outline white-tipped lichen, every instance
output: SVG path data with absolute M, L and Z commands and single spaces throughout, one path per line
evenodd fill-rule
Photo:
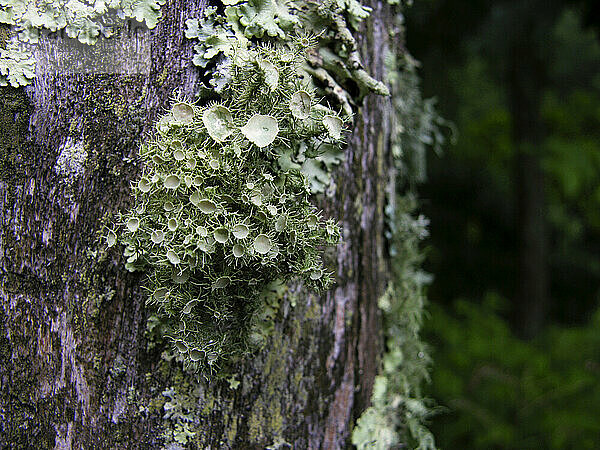
M 155 136 L 143 145 L 139 153 L 146 166 L 138 181 L 131 184 L 136 201 L 130 211 L 121 217 L 121 240 L 126 246 L 127 268 L 147 271 L 148 302 L 167 325 L 174 352 L 188 365 L 209 373 L 233 356 L 239 355 L 251 349 L 250 337 L 260 316 L 261 293 L 271 282 L 298 277 L 315 289 L 327 288 L 332 281 L 331 275 L 324 267 L 319 254 L 323 246 L 338 243 L 340 231 L 333 220 L 325 221 L 310 201 L 309 181 L 298 168 L 280 164 L 281 156 L 305 160 L 318 153 L 318 148 L 327 145 L 340 146 L 342 135 L 328 131 L 326 117 L 343 122 L 331 109 L 316 108 L 313 91 L 298 75 L 304 49 L 291 46 L 284 50 L 260 45 L 252 48 L 237 47 L 232 51 L 231 79 L 221 93 L 221 101 L 202 106 L 177 98 L 170 111 L 160 121 Z M 291 98 L 301 91 L 303 120 L 290 107 Z
M 214 87 L 214 91 L 222 93 L 235 75 L 232 60 L 243 56 L 257 39 L 286 48 L 291 43 L 312 50 L 303 55 L 297 72 L 307 83 L 308 91 L 300 89 L 285 100 L 295 120 L 307 120 L 321 106 L 323 124 L 334 140 L 341 139 L 341 124 L 325 105 L 321 105 L 315 98 L 324 99 L 343 111 L 345 120 L 352 120 L 354 104 L 359 103 L 362 97 L 371 92 L 385 95 L 389 94 L 385 85 L 369 76 L 360 61 L 357 45 L 350 30 L 369 15 L 370 8 L 364 7 L 356 0 L 229 0 L 223 2 L 225 6 L 224 16 L 214 7 L 205 8 L 201 17 L 187 19 L 186 37 L 196 40 L 194 63 L 212 74 L 207 87 Z M 320 146 L 319 156 L 309 154 L 307 159 L 303 152 L 283 151 L 280 157 L 281 167 L 300 169 L 307 179 L 312 193 L 324 193 L 331 184 L 330 170 L 341 162 L 343 155 L 336 146 Z M 266 88 L 275 92 L 284 79 L 277 67 L 269 60 L 258 60 L 258 67 Z M 268 145 L 267 133 L 272 127 L 266 127 L 265 132 L 259 135 L 251 128 L 247 129 L 247 138 Z M 281 59 L 292 57 L 290 52 L 281 52 Z M 350 95 L 358 87 L 359 95 Z

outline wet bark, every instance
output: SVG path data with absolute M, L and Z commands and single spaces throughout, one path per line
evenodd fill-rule
M 288 443 L 290 448 L 346 448 L 355 419 L 368 404 L 382 346 L 377 301 L 385 286 L 384 205 L 388 179 L 389 99 L 370 95 L 359 105 L 344 164 L 335 173 L 333 195 L 318 200 L 326 215 L 338 218 L 343 228 L 343 242 L 336 250 L 337 284 L 321 298 L 299 286 L 292 286 L 279 310 L 271 340 L 261 353 L 241 363 L 235 377 L 237 389 L 227 382 L 199 383 L 183 376 L 176 363 L 163 361 L 160 349 L 148 344 L 146 308 L 140 287 L 141 275 L 126 272 L 120 249 L 107 250 L 98 233 L 112 214 L 130 205 L 129 182 L 140 172 L 135 157 L 141 137 L 151 132 L 154 119 L 167 108 L 174 88 L 192 97 L 198 88 L 200 72 L 191 63 L 194 44 L 184 38 L 185 19 L 197 15 L 205 2 L 176 0 L 163 7 L 163 21 L 149 34 L 153 58 L 150 75 L 83 74 L 61 75 L 39 73 L 32 86 L 25 89 L 0 88 L 0 356 L 0 448 L 159 448 L 171 440 L 179 422 L 165 417 L 166 389 L 189 394 L 186 405 L 191 430 L 196 432 L 187 445 L 192 448 L 263 448 L 269 445 Z M 359 40 L 365 65 L 377 80 L 384 78 L 384 60 L 392 18 L 386 2 L 373 2 L 373 15 L 364 25 Z M 78 153 L 66 161 L 65 148 L 76 148 Z

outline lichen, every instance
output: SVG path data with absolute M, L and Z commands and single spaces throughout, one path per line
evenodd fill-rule
M 188 392 L 179 388 L 171 387 L 161 393 L 167 400 L 163 406 L 164 413 L 163 419 L 171 422 L 172 426 L 166 429 L 165 436 L 167 442 L 173 441 L 183 445 L 187 444 L 189 440 L 194 437 L 196 433 L 193 429 L 194 414 L 199 395 L 198 387 Z
M 67 138 L 67 140 L 60 146 L 59 151 L 60 152 L 55 164 L 54 169 L 57 174 L 61 176 L 63 181 L 70 186 L 83 174 L 85 168 L 85 164 L 88 154 L 82 141 L 75 141 L 71 138 Z
M 394 256 L 392 260 L 392 279 L 385 293 L 379 300 L 378 304 L 384 315 L 384 331 L 386 342 L 386 350 L 383 356 L 381 372 L 376 377 L 371 398 L 371 406 L 362 413 L 353 431 L 352 442 L 359 449 L 391 449 L 401 444 L 424 450 L 436 449 L 434 438 L 424 424 L 431 414 L 431 408 L 422 397 L 421 386 L 423 380 L 427 380 L 430 361 L 426 347 L 420 339 L 420 334 L 425 298 L 423 289 L 431 278 L 419 268 L 423 257 L 418 245 L 427 235 L 427 221 L 421 216 L 412 216 L 415 205 L 414 197 L 408 195 L 398 199 L 395 221 L 395 232 L 391 240 Z
M 245 419 L 240 419 L 235 412 L 236 404 L 230 401 L 231 390 L 238 390 L 239 396 L 245 396 L 254 388 L 256 381 L 254 377 L 236 373 L 236 367 L 230 368 L 231 372 L 219 374 L 219 379 L 209 384 L 199 383 L 197 376 L 182 367 L 171 363 L 174 352 L 170 351 L 165 352 L 155 372 L 164 372 L 159 378 L 168 382 L 162 387 L 153 384 L 151 390 L 159 392 L 149 403 L 141 408 L 151 414 L 158 414 L 162 417 L 163 429 L 163 448 L 171 448 L 175 445 L 191 446 L 195 448 L 205 448 L 210 445 L 212 436 L 202 425 L 213 421 L 216 413 L 222 413 L 223 433 L 219 448 L 237 448 L 241 442 L 257 446 L 284 441 L 284 418 L 288 416 L 293 406 L 280 401 L 279 395 L 283 386 L 293 380 L 298 391 L 298 401 L 305 403 L 308 397 L 306 390 L 301 387 L 301 381 L 306 383 L 301 366 L 296 369 L 292 378 L 278 361 L 279 356 L 297 347 L 300 340 L 312 338 L 306 324 L 313 321 L 308 319 L 292 333 L 282 333 L 281 329 L 271 329 L 264 339 L 269 342 L 269 351 L 256 356 L 260 359 L 262 385 L 269 387 L 257 393 Z M 278 302 L 291 301 L 292 295 L 282 283 L 272 289 L 274 314 L 281 320 Z M 162 343 L 161 321 L 154 317 L 147 336 L 153 347 Z M 276 317 L 271 317 L 271 324 Z
M 446 140 L 447 131 L 451 129 L 451 124 L 440 116 L 435 109 L 435 99 L 422 99 L 419 85 L 420 81 L 416 71 L 418 63 L 407 53 L 398 54 L 391 52 L 386 57 L 387 79 L 393 93 L 392 100 L 393 107 L 391 144 L 392 156 L 402 182 L 412 186 L 425 181 L 426 177 L 426 153 L 428 149 L 433 149 L 437 154 Z
M 122 26 L 124 19 L 134 19 L 145 24 L 150 28 L 154 28 L 161 16 L 160 8 L 166 0 L 101 0 L 90 3 L 77 0 L 0 0 L 0 24 L 12 26 L 12 37 L 0 51 L 0 85 L 17 87 L 29 84 L 35 75 L 35 61 L 33 57 L 33 45 L 37 44 L 42 33 L 64 30 L 67 36 L 88 45 L 93 45 L 102 37 L 109 38 L 113 36 L 115 27 Z
M 347 115 L 352 116 L 351 102 L 358 102 L 369 92 L 385 95 L 390 95 L 386 86 L 368 75 L 361 63 L 356 42 L 350 29 L 356 29 L 362 20 L 368 17 L 370 9 L 362 6 L 357 0 L 295 1 L 271 0 L 224 1 L 226 6 L 224 15 L 217 14 L 217 8 L 207 7 L 200 18 L 187 19 L 186 37 L 198 40 L 194 62 L 198 66 L 205 67 L 219 63 L 237 43 L 245 47 L 258 38 L 262 41 L 286 44 L 298 36 L 310 43 L 310 36 L 315 36 L 314 50 L 306 55 L 301 74 L 313 84 L 326 81 L 325 86 L 320 87 L 326 95 L 343 103 L 344 111 Z M 360 87 L 360 95 L 348 96 L 347 88 L 352 87 L 352 82 Z
M 0 86 L 8 86 L 17 87 L 29 84 L 35 74 L 35 62 L 31 53 L 24 51 L 19 47 L 19 44 L 14 38 L 7 43 L 5 48 L 0 48 Z
M 115 231 L 126 246 L 127 268 L 147 271 L 148 303 L 169 326 L 168 338 L 187 366 L 209 373 L 215 371 L 224 361 L 250 350 L 257 339 L 247 339 L 261 333 L 255 330 L 268 307 L 261 294 L 273 281 L 301 277 L 307 285 L 319 289 L 327 288 L 332 280 L 330 272 L 323 266 L 319 254 L 320 247 L 337 243 L 340 231 L 334 221 L 321 219 L 321 213 L 309 202 L 309 182 L 298 170 L 280 165 L 279 158 L 285 152 L 297 157 L 300 153 L 316 155 L 320 145 L 339 145 L 342 137 L 340 129 L 332 130 L 324 119 L 344 122 L 333 110 L 317 106 L 313 90 L 296 75 L 304 48 L 299 46 L 281 50 L 258 44 L 252 48 L 234 47 L 230 53 L 232 78 L 221 94 L 221 102 L 202 106 L 178 98 L 169 112 L 158 121 L 156 137 L 142 146 L 140 155 L 145 165 L 142 175 L 133 185 L 135 207 L 120 218 L 121 228 L 107 234 L 107 244 L 115 244 Z M 289 101 L 299 90 L 309 95 L 310 112 L 306 120 L 294 117 Z M 279 82 L 275 85 L 263 69 L 265 60 L 271 64 L 270 70 L 277 73 Z
M 355 41 L 350 30 L 357 27 L 369 14 L 369 8 L 362 7 L 356 0 L 298 1 L 266 0 L 231 0 L 223 2 L 226 6 L 224 15 L 219 15 L 217 8 L 206 8 L 200 18 L 188 18 L 186 34 L 188 38 L 197 40 L 193 62 L 213 74 L 206 87 L 210 91 L 220 92 L 228 81 L 230 76 L 227 69 L 234 46 L 249 47 L 256 39 L 285 47 L 295 40 L 303 42 L 309 49 L 303 56 L 299 74 L 317 94 L 342 112 L 346 120 L 352 121 L 354 106 L 360 102 L 365 95 L 372 92 L 383 95 L 389 94 L 385 85 L 369 76 L 362 66 Z M 318 156 L 310 155 L 307 159 L 302 152 L 295 157 L 288 152 L 281 154 L 281 163 L 290 168 L 299 169 L 308 179 L 312 193 L 325 193 L 331 182 L 330 172 L 343 160 L 343 155 L 336 146 L 322 146 Z M 325 120 L 325 126 L 337 136 L 339 127 L 335 120 Z M 358 87 L 358 94 L 350 95 Z
M 436 113 L 431 100 L 424 100 L 421 96 L 416 68 L 417 64 L 405 50 L 388 53 L 386 60 L 387 80 L 391 90 L 393 111 L 390 143 L 393 163 L 397 173 L 390 190 L 386 207 L 387 233 L 391 259 L 391 278 L 386 291 L 378 303 L 383 315 L 386 349 L 382 359 L 382 366 L 375 380 L 371 400 L 371 406 L 361 414 L 353 431 L 352 442 L 358 449 L 385 449 L 403 446 L 425 450 L 435 450 L 435 439 L 424 424 L 432 413 L 430 405 L 422 396 L 421 385 L 427 379 L 430 362 L 426 347 L 420 337 L 425 301 L 424 289 L 431 277 L 421 270 L 423 255 L 419 244 L 428 235 L 426 218 L 415 214 L 416 200 L 413 192 L 417 183 L 425 180 L 425 153 L 430 147 L 437 151 L 446 138 L 441 129 L 448 124 Z M 403 33 L 402 15 L 397 12 L 396 32 Z

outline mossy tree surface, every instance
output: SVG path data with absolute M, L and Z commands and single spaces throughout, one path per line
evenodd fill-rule
M 336 260 L 335 286 L 320 297 L 300 285 L 278 290 L 279 304 L 273 306 L 275 324 L 264 350 L 239 364 L 228 380 L 200 382 L 182 372 L 178 363 L 161 358 L 162 346 L 151 341 L 155 329 L 147 330 L 146 294 L 140 291 L 142 275 L 125 271 L 122 252 L 115 247 L 108 249 L 99 235 L 111 216 L 131 206 L 130 184 L 143 170 L 136 160 L 141 137 L 150 132 L 156 119 L 168 109 L 174 88 L 193 98 L 200 84 L 201 71 L 192 65 L 194 43 L 185 38 L 186 18 L 197 16 L 206 2 L 174 0 L 162 8 L 163 18 L 150 33 L 153 59 L 150 76 L 38 74 L 30 88 L 0 88 L 0 296 L 2 303 L 0 322 L 0 448 L 159 448 L 164 445 L 183 445 L 193 448 L 286 448 L 343 448 L 348 444 L 354 421 L 368 404 L 382 348 L 377 300 L 385 290 L 387 266 L 384 232 L 384 213 L 390 169 L 390 99 L 369 94 L 358 106 L 345 158 L 333 175 L 333 195 L 317 199 L 324 216 L 338 219 L 342 230 L 342 241 L 331 258 Z M 357 36 L 365 67 L 376 80 L 385 79 L 384 53 L 391 44 L 392 17 L 387 1 L 362 2 L 374 9 Z

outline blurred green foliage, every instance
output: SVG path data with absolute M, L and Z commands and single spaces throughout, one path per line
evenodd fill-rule
M 551 327 L 533 341 L 525 342 L 514 336 L 506 323 L 499 314 L 508 305 L 498 294 L 489 294 L 481 306 L 461 299 L 454 304 L 455 313 L 450 314 L 438 305 L 430 305 L 431 319 L 425 322 L 435 363 L 431 386 L 433 396 L 449 408 L 448 412 L 437 417 L 430 427 L 442 449 L 597 449 L 600 426 L 597 409 L 600 404 L 600 332 L 600 311 L 596 311 L 589 325 L 571 328 L 556 326 Z
M 457 50 L 440 56 L 438 45 L 444 48 L 435 31 L 431 31 L 429 49 L 420 48 L 418 43 L 411 44 L 409 27 L 409 43 L 423 63 L 422 71 L 424 95 L 437 95 L 441 115 L 454 122 L 457 130 L 457 143 L 440 158 L 429 158 L 428 182 L 421 190 L 425 214 L 432 219 L 432 248 L 426 269 L 435 275 L 436 281 L 431 287 L 430 296 L 433 301 L 447 303 L 458 297 L 480 299 L 491 288 L 509 299 L 514 298 L 517 267 L 515 184 L 515 148 L 512 142 L 512 118 L 504 78 L 498 74 L 500 54 L 486 53 L 492 44 L 485 42 L 492 26 L 481 18 L 479 25 L 457 36 Z M 546 214 L 549 230 L 548 266 L 551 283 L 550 320 L 565 323 L 585 323 L 600 300 L 600 262 L 597 257 L 600 252 L 600 44 L 597 32 L 585 27 L 580 10 L 565 6 L 546 34 L 547 46 L 540 51 L 545 58 L 545 78 L 540 113 L 545 137 L 538 149 L 545 178 Z M 426 11 L 436 5 L 454 3 L 460 12 L 462 1 L 435 1 L 428 5 L 417 4 L 410 10 L 415 29 L 429 18 L 435 24 L 437 15 L 446 13 L 445 9 Z M 418 38 L 427 42 L 428 35 L 417 34 Z M 507 318 L 514 312 L 509 308 Z
M 600 441 L 600 389 L 598 383 L 600 368 L 600 260 L 600 45 L 597 16 L 591 13 L 597 2 L 454 0 L 426 0 L 408 10 L 408 46 L 421 62 L 424 96 L 437 96 L 441 115 L 453 121 L 458 131 L 456 145 L 446 149 L 443 157 L 428 159 L 428 183 L 420 188 L 424 214 L 431 218 L 430 252 L 424 268 L 436 277 L 429 289 L 431 319 L 425 321 L 426 341 L 431 345 L 434 364 L 427 393 L 447 410 L 434 419 L 430 427 L 441 449 L 597 449 Z M 518 268 L 515 151 L 506 69 L 511 23 L 527 7 L 538 30 L 534 44 L 543 75 L 540 115 L 544 136 L 537 151 L 544 171 L 550 290 L 550 309 L 546 329 L 531 341 L 524 341 L 513 335 Z

